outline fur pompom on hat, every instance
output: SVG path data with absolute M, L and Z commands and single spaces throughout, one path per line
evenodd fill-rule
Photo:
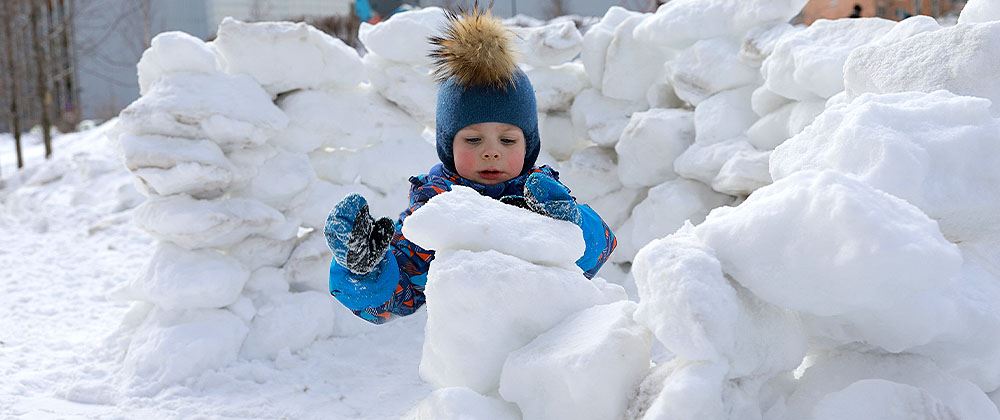
M 435 64 L 434 76 L 441 84 L 438 91 L 436 115 L 436 138 L 438 155 L 445 167 L 454 171 L 453 139 L 456 133 L 469 125 L 487 122 L 507 123 L 519 127 L 524 134 L 526 142 L 526 155 L 521 174 L 527 173 L 534 165 L 540 149 L 540 140 L 538 135 L 536 102 L 533 87 L 525 74 L 517 67 L 515 52 L 511 41 L 512 33 L 487 9 L 481 11 L 476 0 L 472 11 L 457 13 L 448 12 L 448 23 L 441 36 L 431 37 L 430 42 L 435 46 L 430 55 Z

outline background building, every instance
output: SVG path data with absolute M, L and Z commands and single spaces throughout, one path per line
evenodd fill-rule
M 810 24 L 817 19 L 832 19 L 849 17 L 855 5 L 861 5 L 861 17 L 880 17 L 898 21 L 914 15 L 926 15 L 938 18 L 951 14 L 956 14 L 966 2 L 959 0 L 812 0 L 807 3 L 801 15 L 802 23 Z

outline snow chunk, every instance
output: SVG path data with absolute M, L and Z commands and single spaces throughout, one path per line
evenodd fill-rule
M 751 97 L 755 89 L 754 85 L 720 92 L 700 102 L 694 112 L 694 123 L 696 131 L 695 141 L 704 144 L 716 143 L 725 140 L 744 134 L 758 118 L 751 108 Z
M 239 260 L 243 265 L 252 270 L 267 266 L 275 267 L 279 267 L 286 262 L 294 246 L 294 240 L 285 240 L 273 239 L 261 236 L 251 236 L 230 247 L 227 254 Z
M 980 24 L 958 25 L 931 32 L 924 32 L 898 42 L 886 45 L 875 45 L 859 48 L 849 56 L 844 67 L 844 83 L 850 100 L 864 93 L 886 93 L 912 91 L 932 92 L 943 88 L 956 94 L 986 98 L 992 100 L 994 116 L 1000 115 L 1000 67 L 996 65 L 995 58 L 1000 56 L 1000 21 Z
M 742 1 L 712 0 L 673 0 L 660 6 L 654 15 L 634 30 L 636 37 L 652 44 L 659 44 L 670 48 L 681 49 L 702 40 L 733 35 L 739 36 L 755 26 L 767 23 L 786 22 L 799 13 L 807 0 L 762 0 Z
M 713 190 L 730 195 L 748 195 L 752 192 L 772 182 L 769 170 L 770 151 L 766 151 L 756 152 L 738 153 L 723 164 L 711 185 Z
M 238 198 L 214 200 L 197 200 L 185 195 L 176 195 L 168 197 L 151 198 L 134 210 L 135 223 L 155 237 L 173 242 L 187 249 L 207 247 L 226 247 L 234 245 L 252 235 L 260 235 L 268 238 L 281 240 L 293 238 L 297 230 L 297 224 L 290 224 L 280 212 L 255 200 Z
M 276 104 L 289 116 L 291 124 L 273 140 L 274 144 L 291 151 L 308 153 L 323 147 L 358 149 L 390 138 L 408 138 L 423 130 L 423 126 L 401 110 L 384 99 L 368 86 L 355 89 L 346 89 L 335 91 L 301 91 L 282 96 Z
M 434 126 L 438 84 L 434 81 L 430 67 L 396 63 L 380 57 L 376 54 L 367 54 L 363 59 L 364 66 L 371 83 L 381 95 L 421 123 L 427 126 Z
M 693 105 L 697 105 L 705 99 L 719 92 L 759 83 L 760 73 L 754 68 L 743 64 L 738 58 L 739 45 L 728 38 L 716 38 L 698 42 L 680 52 L 670 63 L 670 80 L 678 97 Z
M 542 113 L 552 111 L 568 111 L 574 99 L 584 88 L 589 87 L 589 80 L 582 64 L 574 62 L 562 64 L 552 67 L 539 67 L 530 69 L 525 72 L 531 82 L 534 89 L 537 102 L 537 112 Z
M 632 268 L 640 298 L 640 304 L 635 316 L 636 320 L 651 329 L 659 340 L 673 353 L 686 360 L 699 360 L 728 364 L 730 368 L 729 377 L 753 376 L 766 377 L 793 368 L 801 362 L 806 350 L 806 337 L 796 317 L 785 311 L 758 300 L 744 289 L 733 286 L 725 277 L 720 263 L 712 251 L 693 235 L 690 223 L 685 228 L 669 237 L 651 242 L 636 255 Z
M 575 224 L 550 218 L 513 206 L 501 203 L 497 200 L 481 195 L 470 188 L 455 185 L 451 191 L 437 195 L 406 219 L 402 231 L 406 238 L 425 249 L 438 251 L 449 250 L 463 250 L 478 251 L 495 250 L 527 261 L 545 265 L 575 267 L 575 261 L 583 255 L 585 246 L 581 232 Z
M 332 255 L 322 230 L 315 230 L 301 240 L 292 252 L 284 267 L 287 282 L 297 290 L 311 290 L 325 293 L 329 293 L 329 272 Z
M 410 411 L 402 416 L 400 420 L 423 420 L 462 419 L 521 420 L 521 414 L 514 405 L 503 401 L 497 398 L 484 396 L 466 387 L 449 387 L 435 390 Z
M 508 356 L 501 375 L 499 393 L 505 400 L 516 402 L 527 419 L 608 419 L 620 417 L 639 383 L 649 369 L 651 339 L 649 331 L 632 321 L 632 315 L 636 306 L 635 302 L 624 301 L 589 308 L 575 314 Z
M 439 7 L 427 7 L 393 15 L 387 20 L 376 25 L 362 22 L 358 34 L 360 40 L 368 51 L 390 60 L 403 63 L 413 64 L 430 65 L 432 60 L 427 57 L 433 46 L 426 40 L 433 36 L 439 36 L 447 23 L 446 13 Z
M 656 48 L 652 48 L 633 38 L 633 29 L 649 16 L 644 14 L 630 17 L 617 27 L 614 33 L 614 37 L 608 48 L 601 87 L 602 93 L 608 97 L 635 102 L 645 100 L 648 88 L 660 75 L 667 55 Z
M 950 408 L 959 419 L 1000 419 L 997 408 L 981 390 L 967 381 L 956 378 L 944 372 L 930 361 L 920 356 L 904 354 L 883 354 L 871 352 L 864 353 L 842 350 L 812 358 L 813 364 L 807 368 L 800 378 L 796 391 L 787 400 L 787 418 L 809 418 L 809 414 L 821 399 L 846 388 L 851 384 L 863 380 L 880 379 L 914 387 L 923 390 Z M 863 401 L 874 401 L 871 394 Z
M 607 225 L 612 227 L 617 236 L 619 246 L 612 255 L 612 259 L 616 256 L 625 244 L 632 243 L 620 235 L 630 234 L 631 229 L 626 229 L 624 225 L 625 221 L 629 218 L 634 208 L 644 196 L 647 190 L 643 189 L 622 188 L 591 200 L 587 204 L 602 216 Z
M 285 210 L 291 207 L 294 203 L 293 199 L 305 192 L 309 186 L 317 177 L 310 165 L 309 156 L 303 153 L 294 153 L 281 150 L 275 155 L 266 160 L 257 169 L 257 173 L 249 181 L 245 187 L 235 191 L 236 194 L 251 197 L 279 210 Z
M 616 28 L 630 17 L 641 15 L 637 12 L 633 12 L 619 6 L 611 6 L 599 22 L 588 29 L 583 37 L 583 46 L 580 56 L 590 78 L 591 85 L 599 87 L 603 85 L 604 71 L 608 49 L 614 37 Z
M 584 148 L 588 143 L 578 137 L 574 129 L 570 115 L 564 112 L 539 113 L 538 125 L 540 138 L 545 140 L 541 142 L 541 150 L 548 153 L 556 159 L 561 160 L 569 159 L 573 154 L 579 150 Z
M 618 141 L 632 114 L 646 109 L 645 103 L 632 103 L 603 96 L 597 89 L 585 89 L 576 97 L 570 110 L 574 128 L 578 136 L 592 141 L 598 145 L 609 146 L 613 145 Z
M 196 140 L 159 136 L 137 136 L 124 134 L 119 139 L 125 165 L 139 180 L 143 191 L 148 194 L 165 195 L 187 193 L 198 198 L 213 198 L 223 194 L 233 178 L 233 167 L 216 143 L 206 140 Z
M 782 96 L 772 91 L 765 86 L 759 86 L 753 93 L 751 97 L 751 107 L 757 115 L 763 117 L 777 110 L 793 100 Z
M 609 149 L 595 146 L 591 146 L 574 153 L 570 159 L 560 163 L 559 168 L 560 180 L 568 186 L 572 186 L 571 191 L 578 201 L 587 202 L 604 195 L 620 189 L 622 185 L 618 177 L 618 167 L 615 161 L 615 153 Z
M 295 351 L 305 347 L 316 340 L 331 335 L 334 323 L 333 304 L 326 293 L 309 291 L 305 292 L 272 296 L 264 306 L 259 309 L 254 317 L 248 334 L 240 352 L 243 358 L 274 358 L 284 349 Z
M 188 251 L 167 242 L 161 242 L 145 268 L 144 273 L 133 280 L 129 286 L 136 299 L 150 302 L 166 310 L 175 310 L 225 307 L 235 302 L 250 276 L 250 272 L 238 260 L 211 250 Z
M 964 6 L 959 16 L 958 23 L 982 23 L 996 21 L 1000 20 L 1000 5 L 996 1 L 988 0 L 969 0 Z
M 691 145 L 695 138 L 694 112 L 678 109 L 653 109 L 648 111 L 633 114 L 622 134 L 620 141 L 615 146 L 615 150 L 619 155 L 618 174 L 624 186 L 633 188 L 656 185 L 677 177 L 670 164 Z
M 989 100 L 954 95 L 944 90 L 931 93 L 910 92 L 880 95 L 864 94 L 847 105 L 836 105 L 822 114 L 810 127 L 777 148 L 771 158 L 771 175 L 778 180 L 800 170 L 827 168 L 850 174 L 874 187 L 906 200 L 940 223 L 944 235 L 956 242 L 977 238 L 998 230 L 1000 223 L 1000 168 L 994 160 L 1000 153 L 1000 121 L 991 116 Z
M 217 73 L 220 71 L 215 53 L 212 48 L 202 40 L 183 32 L 175 31 L 158 33 L 151 41 L 150 47 L 143 52 L 137 66 L 140 95 L 145 95 L 152 84 L 168 73 L 183 72 Z
M 193 73 L 173 73 L 162 76 L 144 96 L 134 102 L 121 112 L 116 131 L 138 135 L 157 135 L 199 139 L 206 138 L 218 143 L 225 151 L 252 145 L 261 145 L 288 124 L 288 118 L 275 106 L 270 97 L 253 79 L 245 75 L 217 75 Z
M 700 181 L 711 186 L 718 175 L 727 162 L 740 156 L 751 155 L 758 152 L 748 141 L 746 137 L 736 137 L 732 139 L 707 145 L 695 143 L 685 150 L 674 162 L 674 171 L 683 177 Z
M 924 390 L 911 386 L 879 379 L 869 379 L 856 382 L 840 391 L 829 394 L 817 403 L 810 418 L 817 420 L 863 419 L 896 420 L 956 420 L 961 419 L 950 408 Z
M 221 56 L 224 70 L 231 74 L 246 74 L 252 76 L 269 93 L 273 95 L 297 89 L 306 89 L 332 86 L 351 87 L 358 85 L 364 78 L 364 71 L 357 51 L 335 38 L 304 23 L 280 22 L 261 22 L 247 23 L 227 17 L 220 24 L 214 45 Z
M 739 55 L 740 60 L 745 64 L 754 67 L 760 67 L 765 59 L 770 55 L 781 38 L 787 36 L 791 33 L 806 28 L 802 26 L 794 26 L 785 22 L 781 22 L 773 25 L 764 25 L 756 27 L 748 31 L 743 37 Z
M 360 182 L 384 195 L 404 187 L 404 200 L 406 197 L 405 190 L 409 188 L 408 177 L 425 171 L 439 161 L 434 146 L 421 140 L 405 137 L 391 139 L 357 150 L 338 149 L 327 151 L 319 150 L 312 153 L 310 158 L 321 177 L 335 183 L 346 185 L 354 184 Z M 393 159 L 392 156 L 405 156 L 405 159 Z M 398 207 L 391 210 L 398 211 Z
M 664 183 L 650 189 L 646 198 L 633 209 L 632 214 L 634 225 L 631 239 L 634 247 L 640 249 L 652 240 L 664 237 L 674 232 L 688 221 L 695 224 L 701 223 L 710 210 L 731 203 L 731 197 L 713 191 L 703 183 L 686 179 L 676 179 Z
M 583 37 L 573 21 L 553 22 L 543 26 L 522 28 L 523 27 L 511 27 L 510 30 L 516 35 L 512 38 L 519 53 L 519 58 L 529 65 L 535 67 L 554 66 L 571 61 L 579 54 L 583 47 Z
M 800 100 L 828 98 L 844 89 L 844 64 L 853 50 L 885 34 L 893 28 L 895 22 L 879 18 L 861 18 L 857 19 L 818 20 L 804 30 L 795 32 L 781 39 L 775 47 L 773 52 L 762 64 L 761 71 L 765 79 L 765 87 L 785 97 Z M 909 72 L 913 70 L 913 66 L 907 68 Z
M 481 252 L 439 250 L 429 271 L 426 290 L 428 315 L 420 374 L 423 379 L 437 387 L 466 386 L 478 392 L 489 393 L 497 390 L 503 364 L 509 353 L 525 345 L 563 320 L 566 316 L 592 306 L 611 302 L 625 294 L 605 292 L 583 277 L 578 268 L 574 270 L 539 266 L 492 250 Z M 533 250 L 540 251 L 549 247 L 536 245 Z M 516 226 L 501 222 L 506 227 Z
M 183 311 L 168 311 L 154 309 L 137 328 L 129 342 L 127 352 L 122 363 L 122 372 L 132 394 L 138 396 L 153 396 L 165 387 L 209 370 L 217 369 L 236 361 L 239 349 L 249 330 L 241 319 L 228 310 L 210 309 Z
M 952 328 L 953 309 L 947 298 L 940 296 L 958 275 L 962 259 L 958 249 L 941 235 L 936 223 L 910 204 L 837 172 L 802 171 L 758 190 L 738 207 L 715 209 L 695 233 L 717 252 L 725 273 L 769 303 L 819 316 L 841 316 L 863 340 L 891 351 L 897 351 L 924 343 Z M 753 242 L 737 241 L 732 238 L 754 238 Z

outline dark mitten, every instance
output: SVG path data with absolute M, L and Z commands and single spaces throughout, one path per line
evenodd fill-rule
M 337 263 L 346 268 L 355 274 L 363 275 L 367 274 L 381 262 L 387 250 L 394 231 L 393 220 L 383 217 L 376 221 L 372 217 L 369 212 L 369 207 L 365 199 L 357 194 L 351 194 L 343 199 L 329 214 L 325 227 L 325 233 L 327 241 Z
M 581 219 L 581 213 L 570 193 L 569 189 L 547 174 L 537 172 L 531 174 L 526 181 L 524 191 L 527 204 L 533 211 L 556 219 L 568 221 L 579 224 Z
M 499 198 L 502 203 L 525 209 L 531 211 L 533 211 L 528 205 L 525 197 L 516 195 L 510 195 Z

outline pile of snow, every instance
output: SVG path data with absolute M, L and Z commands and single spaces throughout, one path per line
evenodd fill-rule
M 436 255 L 428 275 L 426 290 L 428 319 L 420 369 L 421 377 L 439 389 L 408 415 L 416 419 L 440 418 L 451 410 L 456 398 L 471 406 L 485 400 L 492 406 L 503 407 L 503 400 L 517 405 L 506 410 L 521 413 L 527 418 L 612 418 L 625 410 L 633 390 L 648 367 L 651 344 L 650 334 L 631 319 L 636 303 L 627 301 L 624 289 L 600 279 L 587 280 L 575 263 L 584 249 L 579 227 L 569 222 L 556 220 L 493 200 L 465 187 L 459 187 L 433 198 L 408 218 L 403 230 L 406 238 L 421 246 L 435 249 Z M 455 395 L 450 399 L 440 399 L 443 392 Z
M 618 248 L 598 279 L 588 282 L 573 263 L 582 252 L 578 228 L 502 204 L 461 188 L 437 197 L 406 221 L 406 237 L 438 252 L 427 281 L 428 321 L 420 376 L 437 389 L 407 415 L 412 418 L 439 418 L 466 411 L 494 418 L 764 418 L 835 418 L 849 413 L 877 416 L 904 406 L 917 418 L 1000 418 L 987 396 L 1000 388 L 1000 313 L 994 304 L 1000 296 L 999 175 L 990 160 L 999 142 L 990 64 L 1000 57 L 992 42 L 997 23 L 969 23 L 946 29 L 919 16 L 899 23 L 873 18 L 817 22 L 806 29 L 786 23 L 803 8 L 803 0 L 673 0 L 649 15 L 613 7 L 583 35 L 564 19 L 517 30 L 524 68 L 537 92 L 543 152 L 538 162 L 552 164 L 580 202 L 596 208 L 618 236 Z M 119 143 L 126 164 L 149 199 L 137 212 L 137 223 L 162 242 L 144 274 L 120 292 L 137 301 L 124 370 L 135 388 L 150 392 L 182 377 L 241 358 L 271 357 L 329 334 L 351 334 L 363 329 L 325 294 L 329 253 L 318 229 L 329 209 L 350 191 L 366 195 L 376 215 L 394 215 L 406 205 L 407 176 L 423 172 L 436 161 L 431 131 L 436 90 L 424 39 L 439 32 L 446 17 L 440 9 L 427 7 L 360 30 L 369 53 L 361 59 L 300 25 L 224 23 L 226 36 L 208 45 L 175 32 L 161 35 L 139 63 L 145 94 L 123 113 Z M 195 331 L 228 330 L 203 347 L 205 359 L 154 366 L 150 362 L 193 339 Z M 323 63 L 324 75 L 275 72 L 282 62 Z M 904 77 L 897 71 L 918 57 L 923 71 Z M 649 348 L 653 336 L 667 352 L 655 361 Z M 299 318 L 313 320 L 294 332 L 281 327 Z M 624 301 L 626 291 L 634 280 L 636 303 Z M 953 39 L 979 39 L 955 51 Z M 882 403 L 861 403 L 869 395 L 885 396 Z
M 432 145 L 422 136 L 425 127 L 361 81 L 366 71 L 356 51 L 307 25 L 287 23 L 244 23 L 227 18 L 220 27 L 218 39 L 208 44 L 180 32 L 158 34 L 138 65 L 144 95 L 123 111 L 113 137 L 138 187 L 149 198 L 135 212 L 135 223 L 158 240 L 157 249 L 143 273 L 115 292 L 119 298 L 136 301 L 130 325 L 124 325 L 121 335 L 128 337 L 121 377 L 129 392 L 146 396 L 188 377 L 225 366 L 239 358 L 274 358 L 282 352 L 300 350 L 320 337 L 357 332 L 367 326 L 327 296 L 327 271 L 331 256 L 321 232 L 328 210 L 347 194 L 357 192 L 368 196 L 375 211 L 391 215 L 405 205 L 406 176 L 426 169 L 436 160 Z M 390 150 L 410 158 L 402 165 L 386 158 Z M 288 62 L 302 71 L 288 73 Z

